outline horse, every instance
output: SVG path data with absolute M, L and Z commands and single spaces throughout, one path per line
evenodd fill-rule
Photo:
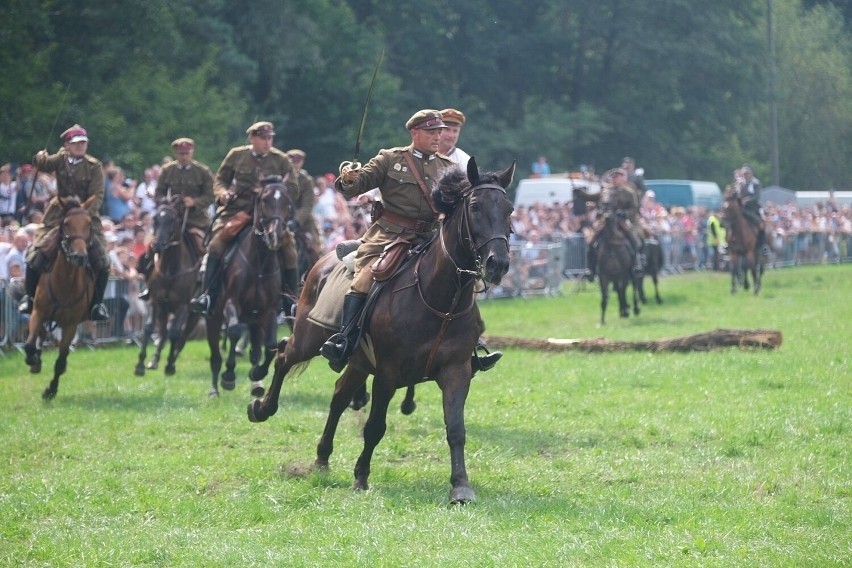
M 515 172 L 515 163 L 502 172 L 481 173 L 472 157 L 465 173 L 456 169 L 444 176 L 431 195 L 437 209 L 445 215 L 438 232 L 428 244 L 412 253 L 413 258 L 385 283 L 375 285 L 368 305 L 369 323 L 363 323 L 362 339 L 335 385 L 326 424 L 318 445 L 314 469 L 327 470 L 339 419 L 352 400 L 354 392 L 373 374 L 372 405 L 363 431 L 364 445 L 354 469 L 354 490 L 367 490 L 372 454 L 385 433 L 388 407 L 396 390 L 426 381 L 435 381 L 442 392 L 444 418 L 451 459 L 451 503 L 466 503 L 476 499 L 466 471 L 464 453 L 465 439 L 464 408 L 472 377 L 471 354 L 483 329 L 473 291 L 477 280 L 498 284 L 509 268 L 509 239 L 513 207 L 505 192 Z M 301 373 L 334 331 L 316 324 L 307 318 L 323 289 L 327 275 L 340 263 L 333 252 L 322 257 L 308 275 L 298 302 L 293 334 L 279 345 L 273 380 L 264 398 L 252 400 L 247 409 L 249 421 L 261 423 L 277 412 L 282 383 L 292 368 Z
M 605 211 L 603 217 L 604 224 L 598 237 L 596 249 L 598 278 L 601 292 L 601 318 L 599 326 L 603 326 L 605 322 L 605 315 L 609 297 L 609 288 L 611 283 L 618 297 L 620 317 L 625 318 L 629 317 L 630 309 L 627 298 L 627 287 L 632 283 L 633 293 L 633 313 L 638 316 L 640 312 L 638 288 L 642 285 L 636 281 L 641 280 L 641 276 L 633 274 L 634 255 L 632 246 L 619 227 L 619 212 L 611 209 Z
M 750 286 L 748 275 L 750 271 L 754 282 L 754 295 L 760 292 L 766 260 L 759 250 L 758 245 L 758 231 L 746 218 L 743 212 L 742 198 L 733 190 L 728 190 L 725 194 L 723 205 L 723 214 L 726 226 L 726 233 L 727 247 L 731 269 L 731 293 L 736 294 L 738 283 L 746 291 Z
M 644 289 L 644 276 L 649 276 L 653 282 L 655 299 L 657 304 L 664 303 L 659 293 L 658 284 L 659 275 L 664 264 L 662 249 L 659 243 L 656 239 L 646 239 L 643 245 L 643 251 L 645 258 L 645 264 L 643 268 L 644 275 L 638 279 L 638 291 L 640 300 L 643 304 L 647 304 L 647 300 Z
M 52 268 L 41 275 L 34 300 L 34 307 L 30 318 L 28 338 L 24 346 L 26 364 L 30 366 L 31 373 L 39 373 L 42 367 L 41 348 L 47 333 L 46 324 L 53 321 L 61 330 L 58 356 L 55 363 L 53 379 L 41 395 L 44 400 L 51 400 L 56 396 L 60 377 L 65 373 L 70 346 L 78 325 L 88 319 L 90 307 L 94 292 L 94 280 L 89 260 L 88 248 L 92 238 L 92 218 L 88 210 L 82 207 L 79 199 L 73 196 L 62 199 L 64 214 L 59 229 L 59 246 L 62 252 L 56 255 Z
M 154 215 L 154 236 L 151 246 L 151 254 L 157 255 L 147 283 L 150 295 L 149 304 L 151 308 L 144 327 L 139 356 L 135 369 L 135 376 L 145 376 L 147 348 L 155 328 L 160 329 L 160 336 L 153 356 L 146 368 L 153 370 L 158 368 L 162 351 L 168 339 L 170 347 L 166 366 L 164 370 L 166 376 L 174 375 L 176 371 L 175 363 L 189 336 L 199 320 L 201 315 L 189 311 L 189 304 L 195 290 L 201 259 L 195 248 L 191 235 L 185 234 L 187 210 L 183 204 L 182 196 L 169 196 L 157 205 Z
M 211 384 L 210 397 L 217 397 L 222 358 L 219 341 L 222 324 L 226 322 L 226 333 L 229 345 L 226 369 L 221 378 L 221 385 L 226 390 L 234 390 L 235 384 L 236 347 L 246 325 L 248 327 L 250 346 L 249 358 L 252 366 L 248 375 L 252 383 L 252 396 L 262 396 L 264 391 L 260 381 L 267 375 L 278 345 L 276 317 L 279 300 L 281 278 L 278 252 L 284 241 L 288 221 L 292 215 L 292 205 L 286 189 L 285 180 L 278 176 L 268 176 L 255 191 L 253 223 L 242 230 L 235 240 L 230 260 L 225 268 L 223 291 L 207 319 L 206 332 L 210 353 Z M 261 347 L 265 349 L 261 363 Z

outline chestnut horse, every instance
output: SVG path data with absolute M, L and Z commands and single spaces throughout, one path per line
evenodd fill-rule
M 41 371 L 41 347 L 48 331 L 46 324 L 53 321 L 61 330 L 58 356 L 54 366 L 54 376 L 48 387 L 43 391 L 42 398 L 49 401 L 56 396 L 60 377 L 66 370 L 70 346 L 78 325 L 88 319 L 94 288 L 94 280 L 89 260 L 88 248 L 92 237 L 91 227 L 92 219 L 88 211 L 82 207 L 78 198 L 69 197 L 62 200 L 64 208 L 64 216 L 59 227 L 59 246 L 62 252 L 56 255 L 52 268 L 41 275 L 34 300 L 34 305 L 29 324 L 29 333 L 25 346 L 25 361 L 33 374 Z
M 264 179 L 260 188 L 256 188 L 252 225 L 245 227 L 235 240 L 233 255 L 225 267 L 223 291 L 207 319 L 206 333 L 210 352 L 211 384 L 210 397 L 219 396 L 218 386 L 222 360 L 219 341 L 223 321 L 227 322 L 226 333 L 229 345 L 225 371 L 220 382 L 225 390 L 232 390 L 235 386 L 236 346 L 246 326 L 248 327 L 250 346 L 249 358 L 252 366 L 248 376 L 252 383 L 252 394 L 260 397 L 264 392 L 260 382 L 267 374 L 277 348 L 277 327 L 276 318 L 280 295 L 281 276 L 278 252 L 288 234 L 287 224 L 292 214 L 292 207 L 285 183 L 281 176 L 270 176 Z M 261 363 L 262 345 L 264 349 L 264 357 Z
M 479 174 L 474 158 L 470 158 L 466 175 L 458 169 L 446 175 L 432 193 L 433 203 L 445 216 L 438 234 L 390 279 L 383 284 L 368 304 L 369 322 L 363 325 L 362 340 L 336 383 L 327 421 L 318 445 L 314 468 L 327 470 L 338 421 L 358 388 L 373 374 L 371 409 L 363 431 L 364 447 L 354 469 L 355 489 L 367 489 L 373 452 L 385 433 L 388 407 L 397 389 L 434 380 L 442 391 L 444 419 L 451 460 L 450 501 L 461 504 L 476 499 L 466 471 L 464 452 L 465 440 L 464 408 L 471 381 L 471 354 L 483 329 L 474 296 L 475 283 L 480 280 L 498 284 L 508 270 L 512 204 L 505 193 L 516 169 L 514 163 L 503 172 Z M 291 369 L 302 370 L 333 331 L 312 323 L 308 317 L 332 268 L 340 261 L 330 252 L 311 269 L 299 300 L 293 334 L 279 345 L 274 377 L 266 396 L 248 405 L 248 420 L 261 423 L 276 413 L 283 380 Z
M 160 336 L 155 347 L 155 353 L 147 365 L 148 369 L 157 369 L 163 349 L 168 339 L 170 348 L 164 374 L 171 377 L 176 371 L 175 362 L 189 335 L 200 319 L 200 315 L 189 311 L 189 304 L 196 287 L 201 258 L 197 252 L 191 236 L 185 233 L 187 211 L 180 196 L 168 197 L 158 205 L 154 215 L 154 236 L 151 246 L 151 254 L 156 254 L 156 259 L 147 283 L 150 295 L 148 319 L 145 324 L 135 375 L 144 376 L 146 366 L 147 347 L 155 328 L 159 330 Z
M 599 326 L 603 326 L 605 322 L 605 314 L 609 298 L 611 283 L 617 295 L 619 303 L 619 315 L 624 318 L 629 317 L 630 309 L 627 298 L 627 287 L 632 283 L 633 295 L 633 306 L 634 316 L 640 313 L 638 290 L 641 288 L 641 275 L 634 275 L 633 268 L 634 264 L 632 248 L 627 238 L 621 231 L 619 227 L 619 211 L 607 210 L 604 214 L 604 224 L 598 237 L 596 249 L 599 285 L 601 292 L 601 318 Z
M 723 205 L 723 214 L 726 227 L 726 237 L 731 269 L 731 293 L 736 294 L 738 283 L 746 291 L 750 286 L 748 275 L 750 271 L 754 282 L 754 295 L 758 294 L 762 286 L 762 277 L 765 267 L 766 258 L 759 252 L 757 233 L 757 229 L 748 221 L 743 213 L 743 205 L 741 197 L 733 190 L 729 189 L 725 194 Z

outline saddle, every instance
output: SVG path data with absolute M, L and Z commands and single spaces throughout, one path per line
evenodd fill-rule
M 400 267 L 405 259 L 409 256 L 411 249 L 411 243 L 405 239 L 399 238 L 386 246 L 378 258 L 371 266 L 371 271 L 374 279 L 378 282 L 382 282 L 390 278 Z

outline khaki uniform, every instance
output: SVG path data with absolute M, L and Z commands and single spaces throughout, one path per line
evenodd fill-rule
M 57 184 L 57 195 L 50 200 L 44 215 L 42 228 L 38 231 L 27 257 L 28 264 L 32 264 L 36 255 L 47 243 L 47 236 L 50 230 L 60 225 L 63 217 L 63 208 L 58 199 L 74 196 L 79 198 L 83 207 L 88 210 L 92 218 L 91 231 L 100 246 L 93 246 L 90 254 L 95 254 L 96 258 L 91 259 L 100 263 L 98 269 L 108 269 L 110 262 L 106 252 L 106 244 L 99 215 L 99 211 L 105 192 L 103 167 L 100 161 L 87 154 L 82 158 L 73 161 L 64 148 L 56 153 L 39 159 L 35 156 L 32 161 L 40 171 L 55 173 Z
M 363 236 L 355 260 L 355 276 L 350 292 L 365 293 L 369 290 L 372 278 L 368 267 L 387 245 L 401 237 L 415 245 L 427 241 L 438 226 L 435 213 L 424 195 L 408 165 L 403 153 L 410 153 L 422 179 L 428 190 L 432 190 L 446 171 L 457 166 L 448 158 L 440 154 L 425 155 L 410 146 L 383 150 L 359 170 L 359 178 L 347 184 L 339 177 L 335 183 L 335 189 L 349 199 L 378 187 L 381 193 L 385 212 L 420 224 L 415 228 L 409 228 L 390 221 L 387 215 L 375 221 Z
M 290 196 L 294 210 L 294 218 L 299 226 L 299 232 L 310 234 L 314 244 L 320 243 L 319 234 L 313 214 L 314 199 L 313 186 L 313 179 L 306 170 L 302 169 L 297 173 L 297 179 L 296 190 L 290 192 Z M 297 268 L 297 258 L 290 258 L 290 254 L 285 249 L 285 264 L 284 268 L 293 269 Z
M 173 161 L 163 167 L 155 192 L 155 199 L 159 201 L 166 198 L 169 192 L 173 195 L 180 195 L 193 198 L 195 202 L 194 207 L 190 208 L 187 217 L 187 224 L 205 231 L 211 222 L 208 213 L 208 207 L 214 201 L 213 182 L 213 175 L 207 166 L 193 159 L 187 166 L 181 166 L 178 161 Z
M 213 237 L 208 248 L 211 253 L 222 255 L 229 244 L 221 238 L 216 238 L 223 226 L 240 210 L 253 215 L 255 191 L 263 178 L 272 175 L 289 176 L 287 180 L 288 193 L 292 195 L 298 191 L 292 165 L 288 157 L 278 149 L 273 148 L 264 156 L 254 155 L 250 144 L 231 149 L 220 166 L 214 181 L 214 193 L 218 202 L 223 204 L 217 208 L 217 217 L 212 226 Z M 226 202 L 226 194 L 231 191 L 232 185 L 236 198 L 232 201 Z M 295 244 L 290 245 L 295 249 Z

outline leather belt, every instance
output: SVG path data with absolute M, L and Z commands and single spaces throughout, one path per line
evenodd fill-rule
M 426 221 L 414 219 L 395 214 L 385 209 L 380 219 L 384 219 L 389 222 L 419 233 L 431 232 L 438 227 L 437 221 Z

